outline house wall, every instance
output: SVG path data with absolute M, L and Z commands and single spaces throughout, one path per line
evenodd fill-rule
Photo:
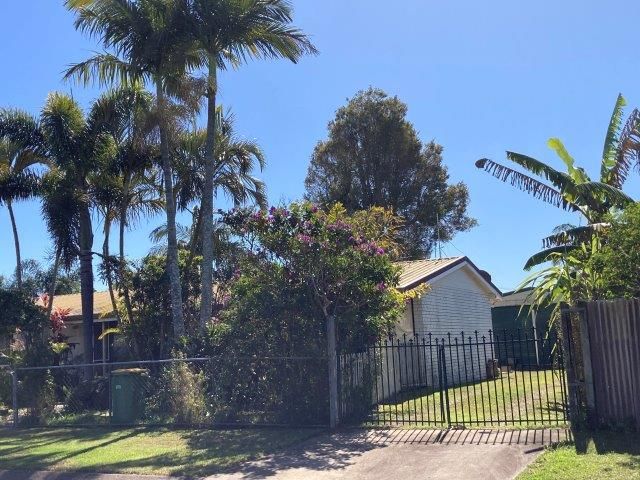
M 472 276 L 467 267 L 462 267 L 429 284 L 432 289 L 415 302 L 416 326 L 416 333 L 421 336 L 431 333 L 434 337 L 448 334 L 460 336 L 461 332 L 465 332 L 465 336 L 470 335 L 475 331 L 486 335 L 492 327 L 492 300 L 488 292 L 482 289 L 479 282 Z
M 436 345 L 444 339 L 447 346 L 444 351 L 444 361 L 447 371 L 447 385 L 454 385 L 486 379 L 486 364 L 488 359 L 495 357 L 491 344 L 482 345 L 482 336 L 489 342 L 489 332 L 492 328 L 492 294 L 485 289 L 469 267 L 464 266 L 430 282 L 431 289 L 419 299 L 414 300 L 415 333 L 421 341 L 425 339 L 426 348 L 409 348 L 408 360 L 400 367 L 409 372 L 402 380 L 402 387 L 435 386 L 440 382 L 438 374 L 438 349 Z M 406 330 L 411 307 L 409 304 L 400 323 L 399 331 Z M 479 343 L 474 338 L 477 330 Z M 455 346 L 456 338 L 459 346 Z
M 83 329 L 81 321 L 74 320 L 66 322 L 65 327 L 62 333 L 71 347 L 70 360 L 74 363 L 79 363 L 84 362 L 84 344 Z M 115 326 L 116 319 L 111 318 L 107 318 L 94 321 L 94 343 L 94 361 L 101 361 L 102 357 L 101 353 L 103 348 L 109 349 L 110 338 L 102 340 L 97 340 L 96 336 L 104 329 Z M 110 357 L 108 350 L 105 350 L 106 360 L 109 361 Z

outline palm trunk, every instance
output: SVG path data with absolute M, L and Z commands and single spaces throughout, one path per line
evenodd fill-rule
M 15 269 L 16 282 L 18 289 L 22 289 L 22 270 L 20 248 L 19 237 L 16 223 L 11 201 L 7 201 L 7 206 L 9 213 L 11 223 L 13 232 L 14 242 L 16 261 L 16 271 Z
M 79 237 L 80 249 L 79 255 L 80 260 L 81 299 L 84 348 L 84 362 L 90 365 L 93 361 L 93 302 L 94 290 L 93 277 L 92 258 L 93 236 L 91 218 L 88 206 L 82 206 L 79 219 L 80 227 Z M 85 374 L 86 378 L 92 378 L 92 367 L 85 367 Z
M 111 259 L 109 245 L 111 225 L 111 221 L 108 217 L 108 212 L 105 216 L 104 232 L 103 255 L 103 260 L 105 263 L 105 273 L 108 289 L 113 311 L 117 317 L 119 317 L 117 303 L 114 291 L 111 264 Z
M 207 94 L 207 106 L 208 110 L 207 125 L 207 135 L 205 149 L 205 167 L 204 172 L 205 178 L 201 202 L 202 234 L 202 251 L 201 286 L 201 299 L 199 328 L 203 330 L 211 319 L 212 311 L 213 277 L 213 214 L 215 155 L 216 115 L 216 64 L 214 59 L 209 60 L 209 84 Z
M 49 286 L 49 293 L 48 291 L 49 302 L 47 306 L 47 318 L 50 319 L 52 314 L 54 297 L 56 288 L 59 266 L 61 258 L 62 250 L 61 246 L 58 244 L 56 251 L 54 262 L 51 282 Z
M 195 215 L 195 225 L 192 232 L 191 237 L 188 248 L 189 250 L 189 255 L 186 262 L 185 267 L 185 271 L 190 271 L 193 260 L 197 252 L 197 246 L 200 239 L 200 233 L 202 229 L 202 216 L 200 211 L 198 210 Z
M 178 248 L 176 228 L 176 210 L 173 192 L 173 186 L 172 169 L 167 134 L 163 116 L 165 112 L 165 98 L 160 81 L 157 81 L 157 99 L 160 112 L 160 119 L 159 124 L 161 153 L 165 192 L 165 205 L 167 221 L 167 271 L 170 283 L 172 319 L 174 338 L 185 336 L 185 327 L 182 306 L 182 294 L 178 258 Z
M 131 303 L 128 281 L 125 281 L 126 265 L 124 243 L 124 238 L 126 226 L 128 199 L 131 182 L 131 175 L 129 172 L 125 175 L 123 198 L 120 208 L 119 229 L 119 275 L 122 288 L 123 298 L 129 323 L 133 321 L 133 311 Z

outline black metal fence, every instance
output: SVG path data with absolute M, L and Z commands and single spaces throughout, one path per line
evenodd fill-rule
M 390 426 L 400 425 L 450 427 L 520 427 L 565 425 L 567 421 L 566 402 L 567 392 L 562 353 L 556 339 L 550 340 L 531 329 L 525 330 L 451 335 L 453 334 L 388 338 L 374 346 L 339 353 L 339 383 L 340 417 L 344 423 Z
M 269 425 L 323 426 L 328 424 L 328 387 L 326 358 L 302 357 L 228 357 L 219 357 L 38 367 L 14 369 L 15 381 L 9 371 L 4 375 L 0 368 L 0 383 L 8 378 L 10 394 L 0 400 L 0 420 L 10 425 L 15 420 L 19 426 L 118 425 L 165 425 L 186 426 Z

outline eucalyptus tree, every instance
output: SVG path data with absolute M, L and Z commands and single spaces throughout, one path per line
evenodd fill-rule
M 600 165 L 600 176 L 598 180 L 592 180 L 583 167 L 577 166 L 574 159 L 568 152 L 563 143 L 557 138 L 550 138 L 548 145 L 565 165 L 566 172 L 560 171 L 541 161 L 519 153 L 507 151 L 506 155 L 509 160 L 528 171 L 532 176 L 485 158 L 477 161 L 475 166 L 486 171 L 498 179 L 530 194 L 535 198 L 568 211 L 579 213 L 587 223 L 585 226 L 561 225 L 548 237 L 543 240 L 543 250 L 533 256 L 526 262 L 525 270 L 546 261 L 561 258 L 563 254 L 577 249 L 595 233 L 607 228 L 606 217 L 610 212 L 622 209 L 635 201 L 621 190 L 632 166 L 639 163 L 640 155 L 640 112 L 635 108 L 623 124 L 624 107 L 626 103 L 623 97 L 619 94 L 607 130 Z
M 77 29 L 97 39 L 106 50 L 72 67 L 66 73 L 66 77 L 75 77 L 85 82 L 97 81 L 102 84 L 110 84 L 118 81 L 124 84 L 149 81 L 155 85 L 157 118 L 168 234 L 167 269 L 170 281 L 172 320 L 174 335 L 179 337 L 185 334 L 176 232 L 175 205 L 173 198 L 173 184 L 171 151 L 172 121 L 175 117 L 171 110 L 170 94 L 183 93 L 180 88 L 185 72 L 200 62 L 199 53 L 192 49 L 193 43 L 189 30 L 184 0 L 67 0 L 66 5 L 76 16 L 75 25 Z
M 190 31 L 195 37 L 207 78 L 205 95 L 207 100 L 207 130 L 204 148 L 204 182 L 202 190 L 201 206 L 203 251 L 200 320 L 201 329 L 211 319 L 213 276 L 213 211 L 216 165 L 216 135 L 218 71 L 237 67 L 247 59 L 284 58 L 296 63 L 304 54 L 316 53 L 316 49 L 302 31 L 292 26 L 292 8 L 287 0 L 184 0 L 189 12 Z
M 31 168 L 38 164 L 46 163 L 46 153 L 44 147 L 44 140 L 37 119 L 28 113 L 18 110 L 10 110 L 2 109 L 0 113 L 0 205 L 5 204 L 8 210 L 12 228 L 16 260 L 15 278 L 17 288 L 22 289 L 22 265 L 19 236 L 13 205 L 15 201 L 31 198 L 37 195 L 39 188 L 39 179 L 37 173 Z

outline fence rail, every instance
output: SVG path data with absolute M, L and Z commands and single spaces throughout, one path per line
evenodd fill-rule
M 17 368 L 12 371 L 0 367 L 0 424 L 53 426 L 84 425 L 177 425 L 184 426 L 273 425 L 326 426 L 331 424 L 327 356 L 274 356 L 235 356 Z M 567 421 L 567 389 L 562 348 L 557 348 L 557 339 L 529 330 L 396 337 L 370 345 L 338 351 L 337 360 L 338 383 L 338 415 L 340 423 L 377 426 L 496 427 L 521 427 L 565 425 Z
M 391 338 L 372 346 L 355 351 L 343 352 L 339 355 L 340 413 L 344 423 L 363 423 L 372 425 L 459 426 L 485 427 L 563 425 L 567 423 L 566 404 L 566 386 L 562 354 L 555 338 L 551 340 L 530 329 L 521 331 L 509 331 L 437 336 Z
M 15 414 L 18 425 L 62 426 L 75 425 L 174 425 L 178 426 L 277 425 L 325 426 L 328 422 L 326 358 L 303 356 L 269 356 L 261 357 L 239 356 L 222 356 L 218 357 L 179 359 L 17 368 L 13 374 L 16 381 L 9 387 L 15 397 L 6 408 L 1 406 L 9 401 L 0 396 L 0 413 L 6 413 L 0 420 L 10 425 Z M 5 378 L 0 368 L 0 383 Z

